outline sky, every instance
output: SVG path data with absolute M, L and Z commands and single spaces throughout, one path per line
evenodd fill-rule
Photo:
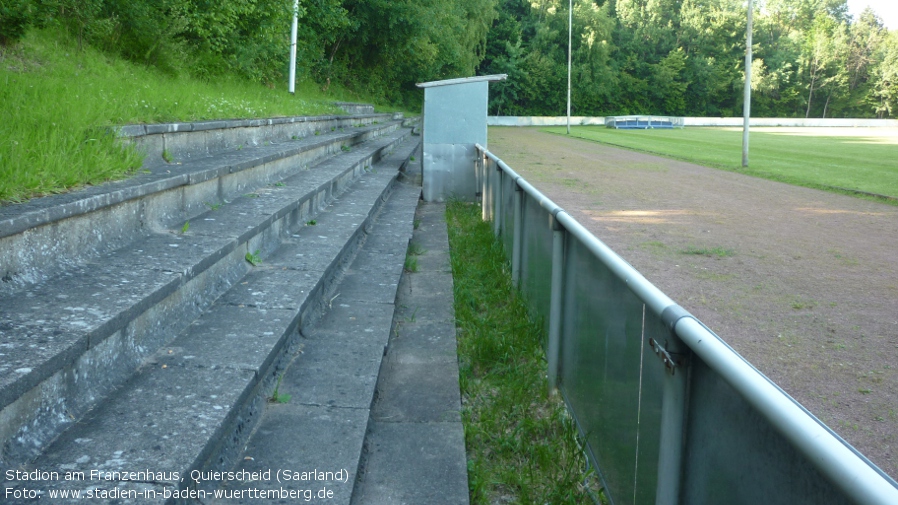
M 847 0 L 850 12 L 856 19 L 866 6 L 872 7 L 882 20 L 886 27 L 892 30 L 898 29 L 898 0 Z

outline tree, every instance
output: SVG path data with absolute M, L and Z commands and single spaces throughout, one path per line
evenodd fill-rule
M 657 102 L 661 104 L 660 113 L 671 115 L 684 115 L 686 111 L 686 92 L 689 82 L 685 80 L 683 75 L 686 64 L 686 55 L 682 48 L 673 50 L 655 66 L 652 78 L 652 90 Z
M 840 60 L 841 50 L 844 45 L 844 25 L 837 25 L 836 20 L 827 14 L 823 14 L 816 17 L 811 30 L 807 33 L 801 57 L 799 61 L 807 75 L 808 83 L 807 107 L 805 117 L 810 117 L 815 92 L 820 93 L 826 88 L 827 100 L 823 113 L 825 114 L 833 88 L 845 84 L 845 68 Z
M 892 31 L 886 36 L 882 46 L 882 59 L 871 72 L 871 77 L 874 84 L 872 93 L 876 115 L 880 118 L 891 117 L 898 112 L 898 31 Z
M 679 29 L 676 37 L 687 58 L 683 79 L 689 83 L 686 92 L 686 101 L 690 113 L 701 115 L 734 114 L 740 95 L 732 92 L 742 81 L 738 63 L 743 58 L 746 12 L 740 0 L 684 0 L 681 7 Z
M 572 81 L 577 84 L 572 87 L 572 109 L 583 115 L 600 115 L 613 103 L 615 93 L 619 91 L 616 75 L 610 63 L 612 53 L 614 49 L 611 41 L 615 24 L 610 13 L 610 3 L 600 8 L 595 2 L 588 0 L 577 0 L 574 4 L 573 20 L 574 30 L 572 38 L 573 51 L 572 58 Z

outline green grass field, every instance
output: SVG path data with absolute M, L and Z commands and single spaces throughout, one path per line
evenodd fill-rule
M 602 127 L 573 127 L 570 132 L 575 137 L 691 162 L 706 166 L 728 170 L 802 186 L 837 191 L 841 188 L 851 193 L 856 191 L 898 198 L 898 133 L 893 129 L 851 128 L 753 128 L 750 139 L 750 166 L 744 170 L 741 166 L 742 138 L 741 128 L 723 128 L 697 127 L 669 130 L 618 130 Z M 564 126 L 543 129 L 551 133 L 566 134 Z

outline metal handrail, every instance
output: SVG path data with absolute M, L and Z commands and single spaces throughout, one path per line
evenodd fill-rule
M 499 158 L 477 143 L 474 147 L 485 157 L 491 159 L 510 177 L 514 184 L 552 215 L 566 231 L 575 237 L 624 283 L 653 312 L 664 319 L 664 313 L 677 308 L 678 318 L 670 322 L 676 335 L 716 373 L 726 381 L 836 487 L 842 490 L 848 498 L 860 504 L 893 505 L 898 504 L 898 484 L 763 374 L 693 316 L 684 311 L 633 267 L 559 206 L 524 179 Z

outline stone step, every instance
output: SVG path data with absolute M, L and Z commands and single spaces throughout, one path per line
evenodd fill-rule
M 374 109 L 373 105 L 361 103 L 345 102 L 335 102 L 334 105 L 349 114 L 354 114 L 373 113 Z
M 324 318 L 303 332 L 301 352 L 295 356 L 283 374 L 278 392 L 290 401 L 268 404 L 257 429 L 248 442 L 235 467 L 228 469 L 236 475 L 255 474 L 270 476 L 253 481 L 237 480 L 221 482 L 218 491 L 225 494 L 220 500 L 211 499 L 208 503 L 255 503 L 258 496 L 299 500 L 325 498 L 331 503 L 348 505 L 352 496 L 356 473 L 362 458 L 364 440 L 379 371 L 389 337 L 396 307 L 394 303 L 413 226 L 414 211 L 421 192 L 421 186 L 399 184 L 390 200 L 386 203 L 360 251 L 337 287 Z M 278 479 L 278 470 L 296 478 L 290 480 Z M 317 470 L 324 473 L 304 477 L 302 473 Z
M 303 170 L 323 159 L 345 151 L 367 140 L 390 134 L 401 128 L 402 119 L 366 124 L 360 122 L 333 129 L 297 132 L 306 135 L 260 141 L 255 147 L 251 144 L 230 145 L 229 151 L 211 151 L 213 155 L 179 157 L 178 153 L 191 152 L 190 145 L 176 151 L 170 164 L 159 158 L 148 157 L 140 171 L 132 178 L 0 208 L 0 294 L 42 281 L 73 266 L 81 265 L 157 232 L 196 217 L 214 207 Z M 204 135 L 224 134 L 219 130 L 201 130 Z M 345 122 L 362 120 L 351 116 L 339 120 Z M 184 125 L 161 125 L 171 128 Z
M 453 284 L 444 204 L 421 202 L 415 216 L 416 227 L 409 250 L 416 267 L 403 273 L 396 297 L 397 310 L 393 320 L 393 329 L 380 370 L 374 402 L 371 409 L 364 449 L 352 495 L 351 505 L 386 505 L 403 503 L 420 505 L 467 504 L 469 500 L 464 432 L 461 420 L 458 359 L 453 306 Z
M 0 414 L 1 468 L 8 468 L 32 458 L 55 437 L 129 377 L 145 358 L 167 343 L 252 268 L 247 259 L 264 258 L 279 247 L 283 238 L 312 220 L 321 207 L 340 193 L 352 180 L 372 169 L 371 163 L 408 137 L 405 128 L 375 139 L 271 185 L 247 194 L 171 229 L 163 229 L 114 252 L 72 268 L 41 283 L 0 294 Z
M 321 321 L 303 332 L 302 350 L 288 366 L 278 387 L 285 402 L 269 404 L 237 465 L 218 487 L 219 497 L 206 498 L 208 504 L 250 504 L 262 499 L 268 503 L 319 500 L 340 505 L 421 504 L 468 503 L 467 467 L 461 418 L 454 316 L 452 309 L 452 281 L 443 204 L 419 204 L 420 186 L 407 185 L 408 198 L 398 189 L 383 210 L 365 244 L 338 287 L 331 307 Z M 416 266 L 403 272 L 409 238 L 417 245 L 408 248 Z
M 422 164 L 423 156 L 423 146 L 419 146 L 417 150 L 413 154 L 408 163 L 400 173 L 400 177 L 403 181 L 421 186 L 423 183 L 423 168 Z
M 133 145 L 147 155 L 147 161 L 158 163 L 163 162 L 163 155 L 179 160 L 208 156 L 242 147 L 253 147 L 271 143 L 279 144 L 291 140 L 362 126 L 368 126 L 403 119 L 402 113 L 387 113 L 375 114 L 372 108 L 345 112 L 350 115 L 298 116 L 258 119 L 230 120 L 215 120 L 195 122 L 127 125 L 115 129 L 115 134 L 125 143 Z
M 389 197 L 400 166 L 416 147 L 416 141 L 402 143 L 391 156 L 377 164 L 312 220 L 284 228 L 279 246 L 259 250 L 259 262 L 174 339 L 159 348 L 126 383 L 64 433 L 40 455 L 24 467 L 48 472 L 87 471 L 86 480 L 54 483 L 53 489 L 89 491 L 104 488 L 108 498 L 123 498 L 122 503 L 170 503 L 173 492 L 203 489 L 191 477 L 192 471 L 214 471 L 234 468 L 235 462 L 274 388 L 282 395 L 288 381 L 281 374 L 292 355 L 305 352 L 306 339 L 298 332 L 314 323 L 323 310 L 341 297 L 332 291 L 342 265 L 349 263 L 383 201 Z M 90 470 L 152 472 L 127 479 L 103 480 L 104 473 L 90 481 Z M 203 233 L 213 234 L 217 220 Z M 58 498 L 53 503 L 76 503 Z

